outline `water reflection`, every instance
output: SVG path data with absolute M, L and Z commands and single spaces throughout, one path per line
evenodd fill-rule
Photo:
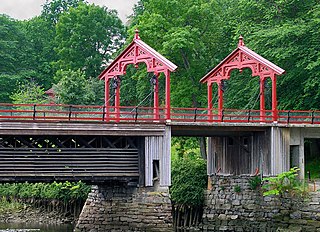
M 73 230 L 73 225 L 69 224 L 57 225 L 40 224 L 20 223 L 0 223 L 0 232 L 29 232 L 33 231 L 46 232 L 72 232 Z M 34 230 L 29 230 L 32 229 Z

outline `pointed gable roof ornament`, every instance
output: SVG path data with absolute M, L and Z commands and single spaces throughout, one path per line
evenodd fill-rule
M 238 45 L 238 47 L 245 46 L 242 35 L 240 35 Z
M 252 76 L 260 76 L 264 77 L 271 76 L 274 74 L 279 75 L 285 74 L 285 70 L 279 67 L 273 63 L 264 58 L 247 47 L 246 47 L 242 36 L 239 36 L 238 47 L 232 52 L 219 64 L 203 77 L 200 81 L 201 83 L 210 82 L 217 82 L 217 81 L 230 78 L 231 71 L 234 69 L 239 69 L 241 73 L 243 68 L 250 68 L 252 71 Z
M 108 79 L 118 75 L 124 75 L 126 72 L 126 68 L 128 64 L 133 64 L 137 67 L 138 63 L 144 62 L 147 68 L 147 72 L 153 72 L 158 73 L 170 71 L 171 72 L 175 71 L 178 67 L 176 65 L 167 59 L 147 44 L 141 40 L 139 34 L 139 32 L 136 28 L 134 37 L 132 42 L 124 50 L 99 76 L 100 79 Z

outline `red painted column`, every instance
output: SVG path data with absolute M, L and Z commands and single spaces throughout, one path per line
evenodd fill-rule
M 105 121 L 109 121 L 110 117 L 109 112 L 109 107 L 110 97 L 110 93 L 109 88 L 110 80 L 108 77 L 105 81 Z
M 170 113 L 171 108 L 170 99 L 170 71 L 168 70 L 165 71 L 166 81 L 166 89 L 165 87 L 166 94 L 165 92 L 166 98 L 165 104 L 166 110 L 166 119 L 169 120 L 170 120 L 171 116 L 171 111 Z
M 266 122 L 265 104 L 265 77 L 261 76 L 260 77 L 260 122 Z
M 154 86 L 154 119 L 158 119 L 160 118 L 159 109 L 159 83 L 158 78 L 159 80 L 159 74 L 155 74 L 156 78 Z
M 115 110 L 116 122 L 119 122 L 120 120 L 120 82 L 118 82 L 118 85 L 116 89 L 114 90 L 116 91 L 115 98 Z
M 208 120 L 209 122 L 213 120 L 212 110 L 213 106 L 212 97 L 212 82 L 208 81 L 210 82 L 207 82 L 207 86 L 208 98 Z
M 277 122 L 278 118 L 277 103 L 277 84 L 276 86 L 277 79 L 276 74 L 272 74 L 272 78 L 271 76 L 272 82 L 272 114 L 273 122 Z
M 218 120 L 221 121 L 223 120 L 223 93 L 222 84 L 222 80 L 220 80 L 217 82 L 218 86 Z

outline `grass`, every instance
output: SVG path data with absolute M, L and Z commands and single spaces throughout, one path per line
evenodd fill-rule
M 18 202 L 14 201 L 7 201 L 4 197 L 0 199 L 0 214 L 7 213 L 11 213 L 19 211 L 24 208 L 24 205 Z

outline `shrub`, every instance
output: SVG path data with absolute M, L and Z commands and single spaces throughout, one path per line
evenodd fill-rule
M 261 185 L 261 181 L 262 181 L 260 177 L 261 176 L 255 176 L 249 180 L 249 185 L 251 190 L 255 190 L 259 188 Z
M 55 182 L 51 183 L 27 183 L 0 184 L 0 197 L 8 197 L 6 198 L 14 197 L 24 199 L 28 198 L 49 199 L 53 199 L 62 200 L 66 202 L 72 200 L 82 199 L 85 200 L 91 188 L 91 187 L 87 185 L 80 181 L 78 182 L 70 182 L 66 182 L 60 183 Z
M 278 195 L 282 196 L 285 192 L 293 196 L 294 195 L 304 195 L 306 191 L 304 184 L 297 179 L 297 173 L 300 169 L 296 167 L 293 168 L 291 168 L 288 172 L 284 172 L 279 174 L 275 177 L 263 178 L 263 184 L 262 188 L 265 190 L 263 194 L 265 196 L 274 195 Z
M 204 198 L 204 189 L 206 188 L 207 180 L 206 165 L 206 161 L 202 159 L 199 155 L 192 153 L 179 158 L 175 159 L 172 164 L 172 185 L 170 189 L 171 198 L 174 203 L 179 204 L 184 204 L 194 206 L 198 206 L 203 204 Z

